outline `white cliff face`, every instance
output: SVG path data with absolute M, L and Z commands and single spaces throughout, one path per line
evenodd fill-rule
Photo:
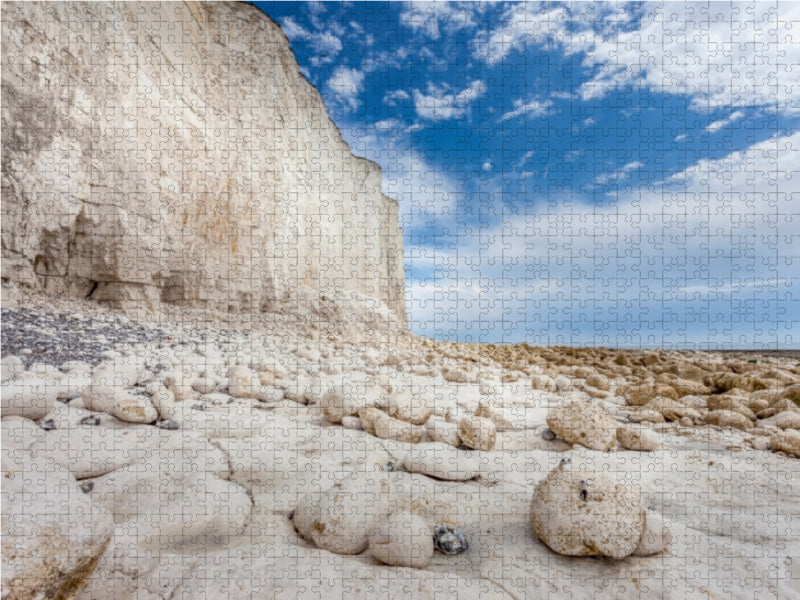
M 353 155 L 329 117 L 318 91 L 301 76 L 288 42 L 278 26 L 256 8 L 239 3 L 10 3 L 2 5 L 2 278 L 58 294 L 124 303 L 195 303 L 226 310 L 264 310 L 302 286 L 326 293 L 336 290 L 353 291 L 383 301 L 405 323 L 403 245 L 396 202 L 382 194 L 379 166 Z

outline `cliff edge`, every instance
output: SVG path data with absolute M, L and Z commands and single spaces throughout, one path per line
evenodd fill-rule
M 353 154 L 329 116 L 318 92 L 301 74 L 288 42 L 278 25 L 253 6 L 236 3 L 7 3 L 2 4 L 2 280 L 63 297 L 86 297 L 119 305 L 171 303 L 199 305 L 227 311 L 263 311 L 303 287 L 324 294 L 336 291 L 355 292 L 382 301 L 405 323 L 403 244 L 396 202 L 382 194 L 379 166 Z

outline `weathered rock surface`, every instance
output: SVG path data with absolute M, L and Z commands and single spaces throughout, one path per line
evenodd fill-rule
M 760 421 L 760 425 L 770 425 L 784 429 L 793 429 L 800 430 L 800 413 L 793 411 L 783 411 Z
M 493 449 L 496 441 L 496 426 L 492 421 L 484 417 L 472 416 L 467 415 L 460 418 L 458 424 L 458 432 L 459 436 L 465 445 L 476 450 L 488 451 Z
M 514 426 L 511 420 L 503 413 L 502 409 L 497 408 L 485 402 L 481 401 L 475 413 L 475 416 L 489 419 L 495 424 L 496 430 L 500 432 L 513 430 Z
M 779 433 L 774 434 L 770 439 L 770 447 L 774 450 L 785 452 L 794 456 L 800 458 L 800 431 L 790 429 L 786 429 Z
M 563 462 L 536 486 L 530 505 L 530 518 L 534 530 L 541 540 L 555 552 L 573 556 L 601 555 L 620 559 L 632 554 L 638 546 L 645 528 L 645 511 L 638 488 L 631 486 L 624 486 L 606 474 L 573 470 L 569 463 Z
M 457 423 L 452 423 L 441 417 L 433 416 L 426 422 L 425 427 L 428 436 L 432 441 L 442 442 L 454 447 L 460 446 L 462 441 L 458 431 L 458 427 Z
M 411 448 L 406 455 L 403 464 L 408 471 L 414 473 L 420 473 L 443 480 L 466 481 L 478 477 L 481 473 L 481 460 L 478 453 L 467 451 L 459 450 L 445 443 L 439 442 L 420 443 Z
M 739 429 L 748 429 L 753 427 L 753 423 L 746 417 L 740 413 L 729 410 L 713 410 L 706 415 L 706 422 L 709 424 L 724 427 L 731 427 Z
M 312 298 L 338 290 L 359 293 L 387 304 L 401 322 L 405 322 L 403 247 L 396 202 L 381 193 L 381 172 L 376 164 L 354 156 L 329 117 L 318 91 L 302 76 L 282 30 L 257 8 L 237 3 L 122 4 L 107 6 L 91 3 L 54 4 L 11 2 L 2 5 L 2 80 L 3 278 L 43 290 L 131 306 L 155 306 L 160 302 L 202 304 L 224 310 L 261 310 L 295 294 L 295 288 L 313 290 Z M 144 42 L 141 31 L 153 32 Z M 170 35 L 160 33 L 169 23 Z
M 424 425 L 433 412 L 433 409 L 427 403 L 423 395 L 415 393 L 413 394 L 395 394 L 390 397 L 388 405 L 388 414 L 393 417 L 410 423 L 414 425 Z
M 113 415 L 122 420 L 135 423 L 150 423 L 156 420 L 159 414 L 150 397 L 141 393 L 135 393 L 129 390 L 103 383 L 99 384 L 93 384 L 85 388 L 81 395 L 84 407 L 91 410 Z
M 641 426 L 632 425 L 624 427 L 617 428 L 617 439 L 621 446 L 630 450 L 649 451 L 654 450 L 660 446 L 660 440 L 658 434 L 651 429 Z
M 666 526 L 662 517 L 654 511 L 648 510 L 646 513 L 645 527 L 638 545 L 632 554 L 639 556 L 647 556 L 660 553 L 668 547 L 671 540 L 671 532 Z
M 679 397 L 677 393 L 671 386 L 664 384 L 643 384 L 645 385 L 631 386 L 627 387 L 623 391 L 624 396 L 631 406 L 644 406 L 654 398 L 660 396 L 675 400 Z
M 659 412 L 666 421 L 675 421 L 687 418 L 693 421 L 701 419 L 701 414 L 696 410 L 685 405 L 678 401 L 665 397 L 657 396 L 645 405 L 644 408 Z
M 580 444 L 592 449 L 605 451 L 613 447 L 616 440 L 616 422 L 604 409 L 592 403 L 574 401 L 551 410 L 547 417 L 547 423 L 551 430 L 568 442 Z
M 372 389 L 365 386 L 356 386 L 348 384 L 342 384 L 329 389 L 321 396 L 320 405 L 326 418 L 333 423 L 341 423 L 344 417 L 357 416 L 362 408 L 371 407 L 377 398 L 377 390 Z
M 94 570 L 112 535 L 113 523 L 108 513 L 79 489 L 77 481 L 69 472 L 51 461 L 28 451 L 3 447 L 2 453 L 2 576 L 3 598 L 70 598 L 81 589 Z
M 38 419 L 47 414 L 57 400 L 58 387 L 52 382 L 40 379 L 29 379 L 25 381 L 8 381 L 2 384 L 2 388 L 0 392 L 2 415 L 7 416 L 15 415 L 31 419 Z
M 417 516 L 410 513 L 394 513 L 387 518 L 378 522 L 373 528 L 369 536 L 369 549 L 372 556 L 379 561 L 388 565 L 421 568 L 428 566 L 433 558 L 433 543 L 432 532 L 429 526 Z
M 720 411 L 718 410 L 732 411 L 740 414 L 752 421 L 756 419 L 756 415 L 740 400 L 735 397 L 725 396 L 711 396 L 707 401 L 707 407 L 709 411 Z
M 388 494 L 388 481 L 377 472 L 371 472 L 366 474 L 354 473 L 320 494 L 308 494 L 302 498 L 295 511 L 294 521 L 299 533 L 308 541 L 313 543 L 317 546 L 338 554 L 348 555 L 361 553 L 367 547 L 370 533 L 379 521 L 384 520 L 389 511 Z

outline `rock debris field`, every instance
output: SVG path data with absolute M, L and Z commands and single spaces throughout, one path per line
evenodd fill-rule
M 157 314 L 122 313 L 88 301 L 61 302 L 30 295 L 21 307 L 6 295 L 2 318 L 2 598 L 519 598 L 788 598 L 800 595 L 800 356 L 792 354 L 502 346 L 438 342 L 408 334 L 387 309 L 348 297 L 306 297 L 257 316 L 219 315 L 197 309 L 166 308 Z

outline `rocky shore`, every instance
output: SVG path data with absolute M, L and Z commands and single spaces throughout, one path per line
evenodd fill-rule
M 168 306 L 157 314 L 122 313 L 88 301 L 61 301 L 5 289 L 2 337 L 3 597 L 149 598 L 490 597 L 620 597 L 681 597 L 786 598 L 800 590 L 800 422 L 800 359 L 797 355 L 481 345 L 438 342 L 410 335 L 388 310 L 357 296 L 320 297 L 311 292 L 258 317 Z

